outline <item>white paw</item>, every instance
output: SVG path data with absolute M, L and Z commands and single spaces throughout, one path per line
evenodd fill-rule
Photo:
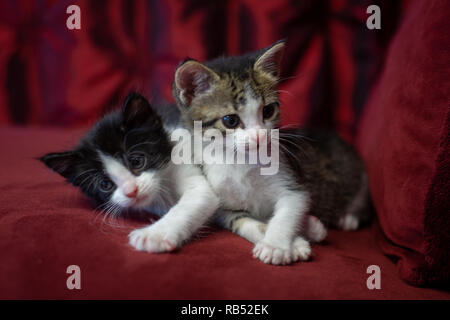
M 305 225 L 305 229 L 306 229 L 303 233 L 304 236 L 309 240 L 315 242 L 320 242 L 324 240 L 326 238 L 327 234 L 327 230 L 321 221 L 317 218 L 313 216 L 312 216 L 307 215 L 307 220 Z
M 286 249 L 279 248 L 272 246 L 260 241 L 255 246 L 253 250 L 253 257 L 258 259 L 267 264 L 282 265 L 291 263 L 291 252 L 290 248 Z
M 358 218 L 351 214 L 347 214 L 340 218 L 339 223 L 338 223 L 340 228 L 345 231 L 352 231 L 357 230 L 359 226 L 359 222 Z
M 303 261 L 308 260 L 311 255 L 311 249 L 309 243 L 301 237 L 297 237 L 289 248 L 282 248 L 278 246 L 268 244 L 263 241 L 257 243 L 253 250 L 253 257 L 258 259 L 267 264 L 280 265 L 286 265 L 298 261 Z
M 163 225 L 155 223 L 156 224 L 140 229 L 132 231 L 129 235 L 129 242 L 132 246 L 138 250 L 150 252 L 154 253 L 169 252 L 175 250 L 179 246 L 179 242 L 177 238 L 174 233 L 170 233 L 169 229 Z
M 296 261 L 300 260 L 301 261 L 305 261 L 309 259 L 312 255 L 312 251 L 309 242 L 304 239 L 301 237 L 297 237 L 294 241 L 292 245 L 292 252 L 293 258 Z

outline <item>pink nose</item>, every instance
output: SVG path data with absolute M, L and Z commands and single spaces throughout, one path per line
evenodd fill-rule
M 124 193 L 127 197 L 132 198 L 136 198 L 138 193 L 138 187 L 136 185 L 132 185 L 134 186 L 131 186 L 124 191 Z
M 266 135 L 264 131 L 260 131 L 256 132 L 252 137 L 252 138 L 255 142 L 256 140 L 257 145 L 259 145 L 260 141 L 265 138 L 265 134 Z

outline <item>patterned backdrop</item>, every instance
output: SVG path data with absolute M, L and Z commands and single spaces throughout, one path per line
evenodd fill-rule
M 217 0 L 166 1 L 90 0 L 83 1 L 49 0 L 0 0 L 0 124 L 67 126 L 84 126 L 90 124 L 107 110 L 116 107 L 130 89 L 140 90 L 154 101 L 172 101 L 171 84 L 175 67 L 187 56 L 201 60 L 212 58 L 223 54 L 236 55 L 267 46 L 283 37 L 288 40 L 281 76 L 285 79 L 281 86 L 282 118 L 285 124 L 307 124 L 335 128 L 349 141 L 353 138 L 365 101 L 382 65 L 386 47 L 406 6 L 409 1 L 323 0 L 296 1 L 292 0 L 237 0 L 231 1 Z M 374 31 L 366 28 L 366 7 L 371 4 L 379 4 L 382 14 L 382 29 Z M 66 7 L 76 3 L 81 9 L 81 30 L 67 30 L 66 25 Z

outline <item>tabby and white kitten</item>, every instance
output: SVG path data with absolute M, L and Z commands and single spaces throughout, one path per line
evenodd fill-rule
M 311 240 L 320 241 L 326 237 L 326 230 L 318 218 L 327 225 L 347 229 L 357 229 L 362 217 L 360 213 L 365 206 L 367 194 L 367 188 L 363 167 L 355 152 L 340 139 L 332 135 L 324 134 L 308 137 L 308 133 L 289 130 L 280 130 L 279 141 L 281 148 L 280 169 L 276 175 L 260 175 L 259 165 L 243 164 L 202 164 L 202 170 L 221 201 L 221 207 L 216 216 L 221 225 L 256 244 L 253 250 L 254 257 L 271 264 L 286 264 L 300 260 L 307 260 L 311 254 L 310 244 L 300 234 Z M 192 129 L 194 121 L 202 121 L 203 129 L 216 128 L 226 136 L 226 130 L 233 130 L 232 143 L 225 146 L 236 150 L 239 145 L 251 146 L 247 141 L 252 140 L 259 148 L 264 141 L 258 129 L 266 129 L 266 135 L 270 135 L 270 129 L 278 127 L 280 111 L 276 86 L 279 79 L 279 70 L 285 43 L 280 41 L 268 48 L 239 57 L 222 57 L 203 64 L 191 59 L 185 61 L 176 69 L 173 93 L 186 126 Z
M 125 209 L 144 209 L 166 215 L 150 226 L 130 232 L 130 244 L 139 250 L 154 252 L 165 252 L 174 250 L 191 237 L 213 214 L 219 205 L 219 201 L 198 167 L 188 165 L 176 166 L 170 160 L 172 146 L 169 138 L 170 128 L 164 128 L 162 121 L 144 97 L 136 93 L 131 93 L 127 98 L 122 109 L 109 114 L 96 123 L 73 150 L 45 155 L 41 161 L 79 188 L 98 205 L 106 210 L 121 211 Z

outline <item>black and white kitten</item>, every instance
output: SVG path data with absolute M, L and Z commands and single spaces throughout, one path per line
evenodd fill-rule
M 191 165 L 175 165 L 170 161 L 172 146 L 169 136 L 170 131 L 175 128 L 164 127 L 162 121 L 144 97 L 136 93 L 131 93 L 126 99 L 123 108 L 107 115 L 96 123 L 73 150 L 56 153 L 50 153 L 41 158 L 46 165 L 67 179 L 67 181 L 78 187 L 99 206 L 119 211 L 126 208 L 145 209 L 155 213 L 166 214 L 150 226 L 130 232 L 130 244 L 139 250 L 154 252 L 172 251 L 193 235 L 213 214 L 219 205 L 219 201 L 198 167 Z
M 286 264 L 300 260 L 307 260 L 311 254 L 310 244 L 303 236 L 310 240 L 321 241 L 326 235 L 326 230 L 316 217 L 328 225 L 346 229 L 356 229 L 360 224 L 367 197 L 367 184 L 362 164 L 354 151 L 340 139 L 332 135 L 323 134 L 310 137 L 304 132 L 280 130 L 279 141 L 281 148 L 279 172 L 274 175 L 261 175 L 259 164 L 212 164 L 202 163 L 203 171 L 215 192 L 221 199 L 221 207 L 217 214 L 218 221 L 225 227 L 256 244 L 253 251 L 254 256 L 266 263 L 277 264 Z M 242 150 L 239 146 L 252 147 L 247 143 L 252 140 L 258 149 L 265 140 L 263 135 L 269 136 L 271 129 L 278 127 L 280 113 L 277 86 L 281 60 L 285 44 L 282 40 L 268 48 L 241 57 L 222 57 L 203 64 L 190 59 L 182 63 L 176 70 L 173 92 L 186 126 L 192 129 L 195 121 L 202 121 L 204 131 L 211 128 L 219 130 L 225 138 L 227 148 Z

